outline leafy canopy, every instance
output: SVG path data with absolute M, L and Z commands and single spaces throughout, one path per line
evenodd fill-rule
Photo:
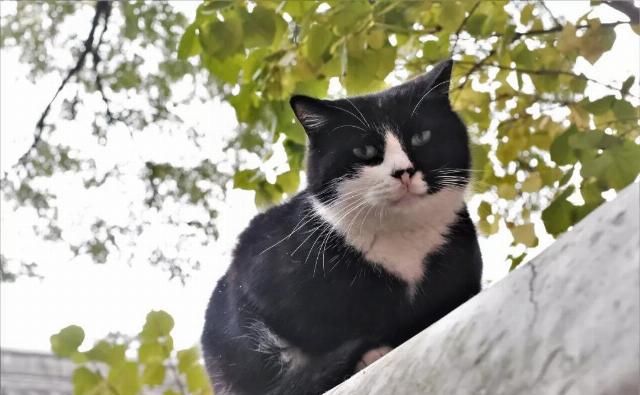
M 541 214 L 547 232 L 556 237 L 603 202 L 602 192 L 621 189 L 633 181 L 640 171 L 637 97 L 629 92 L 636 80 L 631 75 L 621 84 L 599 81 L 573 70 L 580 57 L 593 65 L 616 41 L 616 27 L 627 22 L 603 23 L 589 11 L 574 24 L 556 18 L 543 2 L 469 1 L 397 1 L 255 2 L 209 0 L 200 5 L 195 18 L 180 41 L 178 56 L 184 58 L 198 57 L 200 66 L 211 72 L 221 93 L 234 108 L 242 127 L 236 140 L 239 149 L 255 150 L 283 136 L 290 170 L 271 183 L 256 169 L 243 169 L 234 175 L 234 187 L 256 191 L 256 205 L 274 204 L 297 188 L 298 178 L 291 176 L 303 169 L 304 135 L 286 102 L 293 93 L 325 97 L 333 80 L 340 83 L 333 95 L 352 95 L 383 88 L 391 82 L 424 72 L 431 64 L 448 57 L 456 59 L 450 101 L 469 126 L 472 136 L 475 172 L 474 192 L 483 198 L 477 210 L 480 230 L 487 235 L 494 234 L 503 223 L 511 231 L 514 246 L 535 247 L 539 241 L 531 218 Z M 566 199 L 576 191 L 585 203 L 575 204 Z M 608 94 L 595 100 L 587 92 L 598 89 Z M 513 267 L 523 259 L 512 255 Z
M 144 326 L 137 336 L 129 337 L 114 334 L 96 343 L 86 351 L 78 351 L 83 343 L 85 335 L 81 327 L 72 325 L 62 329 L 50 338 L 53 354 L 71 360 L 76 366 L 72 375 L 74 395 L 134 395 L 162 390 L 163 395 L 213 395 L 212 391 L 197 347 L 175 351 L 171 334 L 174 324 L 173 318 L 164 311 L 151 311 L 147 316 Z
M 90 255 L 95 262 L 106 262 L 114 251 L 132 249 L 127 243 L 160 226 L 147 213 L 160 213 L 163 229 L 171 229 L 179 240 L 189 237 L 204 243 L 217 235 L 216 217 L 226 190 L 231 187 L 255 191 L 255 203 L 261 207 L 274 204 L 298 190 L 306 137 L 286 102 L 293 93 L 330 97 L 374 91 L 423 72 L 436 62 L 449 56 L 456 60 L 451 86 L 451 102 L 470 128 L 474 161 L 474 193 L 480 201 L 476 212 L 480 231 L 489 236 L 505 226 L 513 236 L 511 260 L 514 268 L 545 232 L 556 237 L 603 202 L 603 192 L 619 190 L 636 179 L 640 171 L 637 82 L 632 75 L 620 81 L 602 80 L 576 71 L 578 62 L 595 63 L 612 48 L 622 30 L 638 29 L 637 10 L 615 3 L 592 2 L 591 10 L 573 23 L 552 14 L 545 2 L 356 0 L 350 1 L 282 1 L 206 0 L 199 5 L 194 19 L 188 20 L 164 2 L 70 2 L 18 3 L 15 14 L 2 19 L 2 47 L 18 49 L 34 81 L 49 73 L 61 75 L 60 96 L 44 111 L 35 129 L 33 144 L 2 177 L 2 195 L 19 207 L 31 207 L 46 224 L 39 233 L 51 242 L 67 242 L 75 255 Z M 94 113 L 93 134 L 98 144 L 107 144 L 124 124 L 131 135 L 160 136 L 164 130 L 181 130 L 180 137 L 196 150 L 198 159 L 187 162 L 146 157 L 136 167 L 100 169 L 82 147 L 60 144 L 57 115 L 73 121 L 91 106 L 82 104 L 96 93 L 103 105 Z M 87 190 L 105 191 L 110 182 L 134 174 L 147 192 L 143 202 L 131 201 L 130 222 L 112 223 L 97 214 L 84 241 L 65 240 L 66 229 L 58 220 L 56 186 L 44 182 L 64 173 L 81 176 Z M 232 106 L 239 125 L 232 135 L 225 137 L 224 159 L 208 158 L 199 144 L 212 131 L 185 127 L 174 103 L 192 106 L 195 100 L 208 101 L 215 97 Z M 143 259 L 168 267 L 173 276 L 183 277 L 200 262 L 186 259 L 181 240 L 169 249 L 161 246 Z M 269 159 L 279 148 L 286 152 L 288 168 L 256 168 L 247 158 Z M 90 29 L 89 36 L 67 37 L 63 25 L 84 15 Z M 601 22 L 594 11 L 612 7 L 623 11 L 618 22 Z M 65 64 L 50 54 L 63 42 L 74 60 Z M 177 94 L 184 81 L 195 91 L 191 97 Z M 190 208 L 197 209 L 191 219 L 178 215 Z M 542 219 L 545 229 L 533 226 L 537 217 Z M 9 273 L 3 256 L 2 273 Z M 274 178 L 267 177 L 269 171 L 280 173 Z

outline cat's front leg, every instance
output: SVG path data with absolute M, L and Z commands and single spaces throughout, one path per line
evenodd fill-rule
M 375 348 L 365 352 L 359 361 L 356 366 L 356 372 L 360 371 L 385 355 L 393 349 L 387 346 L 380 346 L 382 347 Z

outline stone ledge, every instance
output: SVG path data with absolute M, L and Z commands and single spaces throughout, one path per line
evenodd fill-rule
M 501 281 L 472 299 L 439 321 L 328 393 L 332 395 L 362 395 L 465 394 L 509 395 L 520 394 L 639 394 L 640 387 L 640 189 L 638 184 L 632 184 L 618 195 L 614 201 L 604 204 L 528 264 L 523 265 Z

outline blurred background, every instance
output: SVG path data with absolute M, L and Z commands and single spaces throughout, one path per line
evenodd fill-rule
M 3 350 L 3 394 L 14 393 L 5 382 L 24 382 L 17 373 L 52 350 L 68 361 L 63 376 L 72 377 L 76 394 L 108 384 L 120 388 L 120 394 L 153 391 L 208 393 L 198 361 L 197 347 L 207 301 L 218 278 L 225 272 L 236 237 L 255 214 L 304 188 L 304 135 L 287 104 L 293 92 L 328 98 L 359 94 L 400 83 L 448 56 L 456 60 L 450 100 L 470 128 L 474 158 L 474 182 L 468 197 L 470 211 L 480 231 L 487 287 L 536 255 L 579 220 L 637 178 L 640 171 L 639 86 L 640 55 L 638 2 L 628 1 L 316 1 L 207 1 L 164 2 L 48 1 L 1 1 L 0 77 L 1 255 L 0 344 Z M 60 383 L 63 393 L 73 387 Z

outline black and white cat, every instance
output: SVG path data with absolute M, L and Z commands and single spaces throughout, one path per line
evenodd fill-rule
M 240 236 L 229 271 L 217 284 L 208 307 L 202 340 L 205 362 L 217 394 L 318 394 L 326 391 L 444 316 L 480 291 L 482 261 L 475 230 L 462 199 L 469 181 L 470 157 L 466 128 L 451 108 L 448 97 L 451 60 L 436 65 L 429 73 L 381 93 L 332 101 L 295 96 L 290 103 L 309 136 L 307 177 L 308 187 L 287 202 L 255 217 Z

